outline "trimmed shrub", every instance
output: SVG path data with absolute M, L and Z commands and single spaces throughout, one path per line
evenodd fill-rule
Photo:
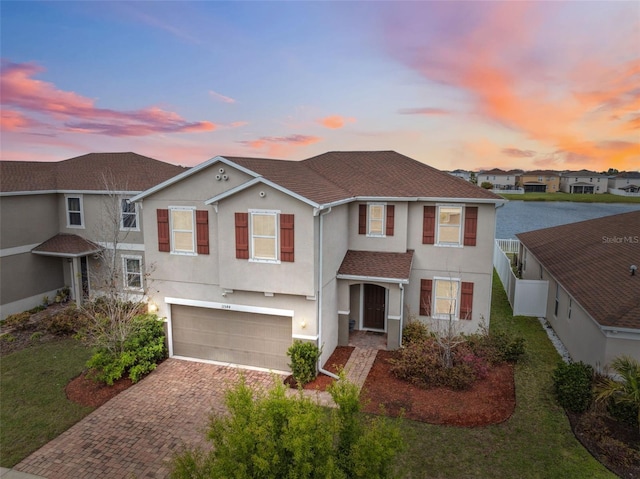
M 83 330 L 86 327 L 87 321 L 86 317 L 77 309 L 75 305 L 72 305 L 49 317 L 44 318 L 41 322 L 42 327 L 49 333 L 60 336 L 64 336 L 76 334 Z
M 481 357 L 491 364 L 499 364 L 505 362 L 516 363 L 525 353 L 525 339 L 502 330 L 498 330 L 483 334 L 475 334 L 467 336 L 467 344 L 476 355 Z
M 594 377 L 594 371 L 592 367 L 582 362 L 572 363 L 568 363 L 561 362 L 556 368 L 553 373 L 554 390 L 559 404 L 564 408 L 572 412 L 581 413 L 587 410 L 592 402 L 593 396 L 592 386 Z
M 31 314 L 27 311 L 10 315 L 2 322 L 2 326 L 8 328 L 14 328 L 17 330 L 26 330 L 31 328 L 34 326 L 30 322 Z
M 317 363 L 321 355 L 321 351 L 314 343 L 295 340 L 293 344 L 288 348 L 287 354 L 291 359 L 290 369 L 291 367 L 293 378 L 300 387 L 314 380 L 317 375 Z
M 86 364 L 91 370 L 91 375 L 98 381 L 111 385 L 119 379 L 127 375 L 134 383 L 156 368 L 157 364 L 166 357 L 166 352 L 163 323 L 157 319 L 157 315 L 146 314 L 133 317 L 132 334 L 125 340 L 123 351 L 116 352 L 103 348 L 98 348 Z
M 402 338 L 404 347 L 410 344 L 428 339 L 430 337 L 430 333 L 428 328 L 426 324 L 421 322 L 417 320 L 413 320 L 406 325 L 403 330 Z

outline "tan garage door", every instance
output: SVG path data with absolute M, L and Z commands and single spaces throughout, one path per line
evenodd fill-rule
M 291 318 L 287 317 L 176 305 L 172 305 L 172 312 L 171 316 L 172 326 L 173 355 L 238 364 L 278 370 L 289 370 L 286 352 L 292 342 L 292 333 Z

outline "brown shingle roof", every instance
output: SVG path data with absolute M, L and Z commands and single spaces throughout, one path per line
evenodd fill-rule
M 574 299 L 602 326 L 640 329 L 640 269 L 635 276 L 630 276 L 630 265 L 640 266 L 640 210 L 632 212 L 518 234 L 516 235 L 536 258 Z
M 330 152 L 302 161 L 305 165 L 353 196 L 368 197 L 421 197 L 444 198 L 465 198 L 501 200 L 500 196 L 478 187 L 464 180 L 393 151 L 351 151 L 347 152 Z
M 59 162 L 38 162 L 0 161 L 0 191 L 4 192 L 80 190 L 97 191 L 111 190 L 128 191 L 143 191 L 185 171 L 186 168 L 163 162 L 131 152 L 123 153 L 92 153 Z
M 71 234 L 58 234 L 44 242 L 32 250 L 33 253 L 48 256 L 55 256 L 72 257 L 83 256 L 95 253 L 101 250 L 100 246 L 77 235 Z
M 338 271 L 338 275 L 372 278 L 382 278 L 408 281 L 410 274 L 414 250 L 409 250 L 405 253 L 398 253 L 348 250 Z

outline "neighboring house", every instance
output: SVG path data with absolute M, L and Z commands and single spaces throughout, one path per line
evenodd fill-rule
M 118 248 L 128 286 L 134 289 L 142 285 L 143 277 L 144 245 L 140 212 L 137 205 L 126 200 L 134 195 L 184 171 L 185 169 L 133 153 L 93 153 L 58 162 L 0 161 L 0 312 L 1 318 L 33 307 L 42 303 L 45 295 L 53 302 L 58 290 L 69 286 L 72 299 L 79 301 L 91 291 L 91 273 L 96 265 L 94 257 L 104 247 L 114 247 L 104 238 L 105 202 L 108 198 L 121 200 L 113 214 L 121 221 Z
M 302 161 L 227 157 L 217 156 L 133 198 L 143 206 L 146 260 L 156 265 L 151 275 L 156 293 L 149 298 L 157 304 L 160 314 L 166 317 L 170 355 L 277 370 L 289 370 L 286 352 L 294 339 L 316 342 L 322 349 L 322 365 L 338 345 L 348 345 L 350 319 L 356 329 L 386 335 L 389 349 L 400 347 L 402 326 L 413 319 L 432 323 L 433 329 L 450 317 L 460 331 L 474 331 L 489 321 L 496 205 L 505 202 L 499 196 L 393 151 L 369 152 L 331 152 Z
M 615 357 L 626 354 L 640 361 L 640 273 L 634 270 L 633 266 L 640 268 L 640 210 L 632 212 L 523 233 L 517 235 L 522 244 L 521 257 L 523 279 L 543 279 L 549 281 L 547 311 L 546 318 L 566 347 L 574 361 L 581 361 L 601 368 L 609 364 Z
M 516 173 L 512 171 L 506 171 L 499 169 L 491 169 L 493 170 L 484 171 L 478 174 L 478 184 L 480 185 L 485 182 L 488 182 L 492 184 L 494 190 L 512 190 L 516 189 Z
M 640 172 L 623 172 L 616 175 L 608 178 L 608 188 L 615 190 L 620 190 L 624 191 L 628 193 L 635 193 L 640 192 Z
M 559 176 L 557 172 L 546 170 L 537 170 L 535 171 L 531 171 L 525 172 L 519 175 L 516 180 L 517 185 L 525 190 L 525 193 L 536 192 L 547 192 L 554 193 L 559 191 Z
M 579 171 L 572 171 L 560 173 L 560 191 L 572 194 L 603 194 L 607 192 L 607 175 L 583 169 Z
M 457 169 L 452 171 L 446 172 L 453 176 L 455 176 L 463 179 L 466 181 L 470 182 L 472 178 L 472 172 L 470 171 L 459 169 Z

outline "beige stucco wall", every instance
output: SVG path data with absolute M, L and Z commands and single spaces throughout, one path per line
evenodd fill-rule
M 516 179 L 516 175 L 493 175 L 480 174 L 478 177 L 478 186 L 484 182 L 489 182 L 493 184 L 495 189 L 502 188 L 510 186 L 515 188 Z
M 408 210 L 408 202 L 371 202 L 374 203 L 383 203 L 387 205 L 395 205 L 394 212 L 394 235 L 381 237 L 371 236 L 364 234 L 359 234 L 359 204 L 368 204 L 366 202 L 355 202 L 348 205 L 349 212 L 349 216 L 347 228 L 348 233 L 349 249 L 365 251 L 396 252 L 406 252 L 407 248 L 407 232 Z
M 572 184 L 579 183 L 586 183 L 594 186 L 594 194 L 600 194 L 607 193 L 608 182 L 606 177 L 594 175 L 593 177 L 575 176 L 564 176 L 560 177 L 560 191 L 570 193 L 570 188 Z
M 58 204 L 57 195 L 53 194 L 37 195 L 3 196 L 0 202 L 0 246 L 1 250 L 28 245 L 38 244 L 48 239 L 58 233 Z

